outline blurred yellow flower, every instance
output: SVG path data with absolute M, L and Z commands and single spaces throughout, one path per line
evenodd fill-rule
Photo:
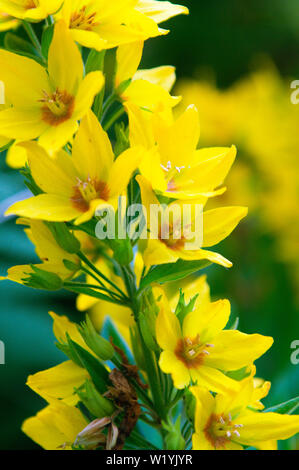
M 32 265 L 27 265 L 15 266 L 9 269 L 8 272 L 7 277 L 0 277 L 0 280 L 8 280 L 25 285 L 34 273 L 34 267 L 48 272 L 57 274 L 62 279 L 70 278 L 75 274 L 65 267 L 64 260 L 67 260 L 79 266 L 79 259 L 74 255 L 69 254 L 60 247 L 55 240 L 51 230 L 41 221 L 30 219 L 19 219 L 17 223 L 27 226 L 25 232 L 28 237 L 35 247 L 36 254 L 43 263 Z
M 50 15 L 56 12 L 61 6 L 64 0 L 16 0 L 12 1 L 6 0 L 0 0 L 0 10 L 15 18 L 36 22 L 42 20 L 46 18 Z
M 202 139 L 205 145 L 217 144 L 228 145 L 233 142 L 238 146 L 239 159 L 232 169 L 228 182 L 229 189 L 222 199 L 227 204 L 241 203 L 250 207 L 251 213 L 256 210 L 263 230 L 276 235 L 277 258 L 290 264 L 296 276 L 295 283 L 299 278 L 298 252 L 299 248 L 299 220 L 297 216 L 299 207 L 299 165 L 298 161 L 299 143 L 297 136 L 299 121 L 298 107 L 291 103 L 289 83 L 282 79 L 273 65 L 268 62 L 259 69 L 224 91 L 218 90 L 214 84 L 206 81 L 184 80 L 179 84 L 177 91 L 184 96 L 184 104 L 195 103 L 199 110 L 202 128 Z
M 108 0 L 78 0 L 74 2 L 73 0 L 65 0 L 62 8 L 57 15 L 58 19 L 63 19 L 71 32 L 73 39 L 83 46 L 95 49 L 99 51 L 106 49 L 113 48 L 119 45 L 146 39 L 167 33 L 167 31 L 160 29 L 157 24 L 175 15 L 189 12 L 186 8 L 171 4 L 168 2 L 163 2 L 160 15 L 152 9 L 159 6 L 161 2 L 146 2 L 135 0 L 117 0 L 112 2 Z
M 142 55 L 144 42 L 136 42 L 131 44 L 120 46 L 117 50 L 117 68 L 115 80 L 115 86 L 117 90 L 122 84 L 131 79 L 131 83 L 120 93 L 120 97 L 128 110 L 131 103 L 136 107 L 148 110 L 154 113 L 163 114 L 166 119 L 171 119 L 171 109 L 180 102 L 180 98 L 171 96 L 170 92 L 175 82 L 176 77 L 175 72 L 175 68 L 171 66 L 163 66 L 147 70 L 138 70 Z
M 17 19 L 10 15 L 2 11 L 0 11 L 0 32 L 6 31 L 17 28 L 18 27 L 20 23 Z M 0 145 L 1 147 L 1 143 Z

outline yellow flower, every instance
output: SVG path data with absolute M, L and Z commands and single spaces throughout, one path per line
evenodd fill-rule
M 160 116 L 144 112 L 132 104 L 127 104 L 130 123 L 130 139 L 131 145 L 142 145 L 148 149 L 152 149 L 143 160 L 140 171 L 150 182 L 155 191 L 170 198 L 181 199 L 192 199 L 201 197 L 204 203 L 208 197 L 216 196 L 223 193 L 226 189 L 221 187 L 236 157 L 236 147 L 204 148 L 197 150 L 200 133 L 198 111 L 195 106 L 189 106 L 177 120 L 167 120 Z
M 65 0 L 62 8 L 57 15 L 57 18 L 63 18 L 72 34 L 73 39 L 82 45 L 89 48 L 93 48 L 99 51 L 106 49 L 113 48 L 121 44 L 125 44 L 139 40 L 143 40 L 169 32 L 158 28 L 157 24 L 175 15 L 189 12 L 186 8 L 163 2 L 167 5 L 162 6 L 162 11 L 160 15 L 154 12 L 152 3 L 159 6 L 161 2 L 138 2 L 138 0 L 120 0 L 116 1 L 102 0 L 98 1 L 92 0 Z
M 4 82 L 6 99 L 13 106 L 0 112 L 0 135 L 10 139 L 23 140 L 39 139 L 40 144 L 51 151 L 62 148 L 71 138 L 78 128 L 77 122 L 85 115 L 92 105 L 94 97 L 102 88 L 104 81 L 102 72 L 90 72 L 83 80 L 83 63 L 80 52 L 72 39 L 63 22 L 58 22 L 55 27 L 54 36 L 49 50 L 48 71 L 35 61 L 4 50 L 0 50 L 0 80 Z
M 32 243 L 34 244 L 37 256 L 41 259 L 42 263 L 33 265 L 27 265 L 15 266 L 9 269 L 7 277 L 0 277 L 0 280 L 8 280 L 22 284 L 26 284 L 30 277 L 34 272 L 34 268 L 38 268 L 44 271 L 57 274 L 62 279 L 66 279 L 72 277 L 74 273 L 66 268 L 63 262 L 65 260 L 71 261 L 73 263 L 77 264 L 79 261 L 77 257 L 66 252 L 58 245 L 53 236 L 51 231 L 42 221 L 25 219 L 27 220 L 21 219 L 17 223 L 28 226 L 25 230 L 25 232 Z
M 72 361 L 68 360 L 54 367 L 37 373 L 28 377 L 27 384 L 31 389 L 50 403 L 54 400 L 58 399 L 69 405 L 75 405 L 79 399 L 75 392 L 75 388 L 81 387 L 89 376 L 86 370 L 80 367 Z M 50 312 L 53 322 L 53 331 L 56 338 L 60 343 L 67 343 L 67 334 L 74 341 L 91 354 L 95 355 L 86 345 L 78 331 L 76 324 L 69 321 L 66 316 L 60 316 Z
M 13 17 L 25 20 L 33 21 L 33 22 L 42 20 L 46 18 L 50 15 L 56 12 L 60 7 L 64 0 L 16 0 L 12 1 L 6 0 L 0 0 L 0 9 L 4 12 Z
M 188 14 L 189 12 L 188 8 L 180 5 L 174 4 L 168 1 L 152 0 L 138 0 L 137 2 L 136 9 L 142 13 L 153 19 L 158 24 L 163 22 L 174 16 L 181 14 Z
M 132 173 L 138 166 L 141 155 L 141 149 L 129 149 L 124 152 L 114 162 L 114 155 L 109 138 L 102 128 L 95 115 L 90 111 L 82 121 L 78 132 L 73 143 L 72 158 L 64 150 L 57 153 L 56 158 L 51 158 L 35 141 L 24 144 L 28 151 L 28 159 L 33 178 L 37 184 L 45 193 L 17 203 L 8 210 L 6 214 L 15 214 L 50 221 L 68 221 L 75 220 L 76 225 L 92 219 L 97 206 L 117 203 L 118 197 L 126 188 Z
M 191 220 L 191 228 L 189 220 L 185 221 L 182 215 L 185 203 L 184 202 L 176 201 L 167 206 L 160 204 L 147 179 L 140 175 L 137 178 L 141 191 L 142 202 L 147 212 L 148 232 L 145 250 L 143 254 L 144 262 L 147 267 L 153 265 L 168 263 L 175 263 L 178 259 L 191 260 L 201 260 L 205 259 L 222 265 L 226 267 L 231 267 L 232 263 L 218 253 L 201 249 L 206 247 L 210 247 L 217 244 L 229 235 L 238 224 L 241 219 L 247 215 L 247 208 L 243 207 L 224 207 L 203 212 L 202 226 L 198 228 L 203 230 L 203 236 L 202 240 L 196 240 L 196 236 L 201 235 L 196 230 L 195 219 L 201 218 L 196 212 L 196 203 L 201 201 L 193 201 L 187 206 L 190 208 Z M 163 216 L 160 218 L 154 214 L 151 218 L 151 207 L 156 207 Z M 156 234 L 151 232 L 152 226 L 157 226 Z M 167 238 L 163 231 L 164 229 L 169 233 Z M 194 248 L 190 247 L 189 244 L 194 244 Z M 173 219 L 169 216 L 173 213 Z M 180 208 L 179 212 L 176 208 Z
M 0 32 L 7 31 L 12 29 L 16 29 L 18 27 L 20 23 L 17 19 L 12 16 L 11 16 L 5 12 L 0 11 Z M 0 3 L 1 5 L 1 1 Z M 0 145 L 1 147 L 1 143 Z
M 30 438 L 46 450 L 71 450 L 71 446 L 74 442 L 77 436 L 88 424 L 86 420 L 78 409 L 73 406 L 70 406 L 58 400 L 53 400 L 50 404 L 35 416 L 28 419 L 22 424 L 22 431 Z
M 193 450 L 242 450 L 244 446 L 253 446 L 257 448 L 268 450 L 276 448 L 275 440 L 281 440 L 289 438 L 299 431 L 299 416 L 283 415 L 271 412 L 258 412 L 248 408 L 251 404 L 254 388 L 252 378 L 250 377 L 241 382 L 240 390 L 236 393 L 232 393 L 225 395 L 218 395 L 215 397 L 206 389 L 199 387 L 192 387 L 191 389 L 197 401 L 195 420 L 195 433 L 193 436 Z
M 272 338 L 256 334 L 248 335 L 235 330 L 223 330 L 228 322 L 230 314 L 230 304 L 228 300 L 220 300 L 216 302 L 196 305 L 194 310 L 185 317 L 181 324 L 178 317 L 172 313 L 165 300 L 161 305 L 156 324 L 156 333 L 158 343 L 163 350 L 160 357 L 159 364 L 163 372 L 171 374 L 176 388 L 181 389 L 188 386 L 191 381 L 205 387 L 215 392 L 224 393 L 239 389 L 240 383 L 226 376 L 223 372 L 237 370 L 250 364 L 268 350 L 274 342 Z
M 138 70 L 142 55 L 144 42 L 136 42 L 134 43 L 120 46 L 117 50 L 117 69 L 115 81 L 116 90 L 120 85 L 128 80 L 132 81 L 120 95 L 121 99 L 126 105 L 128 111 L 130 102 L 136 106 L 150 111 L 154 113 L 162 114 L 167 119 L 171 119 L 171 109 L 179 103 L 180 97 L 173 97 L 169 94 L 176 80 L 175 68 L 171 66 L 163 66 L 147 70 Z

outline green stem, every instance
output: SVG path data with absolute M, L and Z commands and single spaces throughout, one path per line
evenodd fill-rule
M 122 107 L 113 115 L 111 117 L 106 123 L 103 127 L 106 132 L 110 129 L 115 122 L 125 113 L 125 109 Z
M 25 21 L 24 20 L 22 24 L 25 30 L 33 45 L 37 51 L 41 58 L 42 56 L 43 58 L 42 52 L 41 45 L 37 36 L 31 24 Z
M 109 284 L 117 291 L 121 294 L 122 298 L 128 301 L 130 300 L 118 286 L 104 275 L 104 274 L 100 272 L 92 262 L 80 251 L 78 254 L 79 258 L 93 270 L 97 275 L 103 279 Z

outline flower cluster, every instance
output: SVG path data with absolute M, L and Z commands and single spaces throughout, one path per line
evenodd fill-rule
M 26 420 L 21 429 L 44 449 L 157 449 L 145 431 L 150 426 L 160 432 L 160 449 L 175 449 L 276 449 L 278 439 L 287 439 L 299 430 L 299 417 L 289 415 L 295 403 L 279 405 L 270 412 L 259 401 L 269 393 L 270 383 L 256 378 L 254 362 L 271 347 L 273 340 L 267 336 L 240 333 L 232 320 L 229 300 L 212 301 L 205 275 L 198 277 L 198 271 L 213 263 L 229 268 L 233 263 L 211 249 L 228 236 L 247 214 L 247 207 L 229 206 L 205 210 L 207 202 L 226 192 L 224 182 L 236 157 L 235 146 L 198 148 L 200 134 L 198 110 L 193 104 L 178 114 L 174 109 L 181 99 L 170 94 L 176 78 L 174 66 L 164 66 L 147 70 L 139 69 L 145 40 L 168 33 L 158 24 L 176 15 L 188 13 L 187 8 L 165 1 L 151 0 L 47 1 L 0 1 L 1 25 L 8 29 L 23 25 L 32 43 L 15 41 L 15 50 L 0 50 L 0 80 L 4 84 L 5 102 L 0 111 L 0 146 L 7 151 L 7 162 L 22 172 L 32 196 L 11 206 L 5 215 L 14 215 L 35 247 L 40 263 L 12 267 L 5 278 L 32 288 L 50 290 L 66 289 L 76 294 L 78 311 L 89 312 L 80 324 L 71 323 L 66 317 L 50 312 L 58 347 L 69 359 L 62 364 L 29 377 L 27 385 L 47 401 L 47 406 L 35 416 Z M 40 40 L 32 23 L 41 22 L 42 36 Z
M 201 109 L 200 119 L 204 132 L 205 145 L 221 143 L 225 145 L 233 141 L 238 147 L 240 158 L 230 174 L 229 189 L 224 196 L 226 203 L 233 202 L 237 193 L 239 202 L 250 206 L 250 212 L 258 215 L 263 232 L 274 234 L 276 239 L 276 257 L 290 266 L 295 292 L 299 277 L 298 250 L 299 226 L 297 215 L 299 195 L 298 184 L 299 168 L 297 155 L 299 148 L 296 132 L 299 123 L 298 106 L 292 104 L 290 83 L 284 81 L 272 63 L 267 60 L 257 70 L 233 85 L 229 89 L 220 91 L 210 83 L 203 81 L 183 80 L 177 89 L 183 94 L 186 104 L 191 100 Z M 245 114 L 248 119 L 242 119 Z

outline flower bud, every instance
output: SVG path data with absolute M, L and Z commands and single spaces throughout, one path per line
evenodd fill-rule
M 86 322 L 81 323 L 81 325 L 77 328 L 80 334 L 89 348 L 102 360 L 108 360 L 112 358 L 114 354 L 114 349 L 112 345 L 105 339 L 98 334 L 93 325 L 88 315 L 86 317 Z
M 85 383 L 83 388 L 76 390 L 76 392 L 82 402 L 94 417 L 101 418 L 105 417 L 110 416 L 115 412 L 115 408 L 111 401 L 103 397 L 96 389 L 91 381 L 87 380 Z
M 63 286 L 63 282 L 57 274 L 41 269 L 34 265 L 31 265 L 32 272 L 28 274 L 28 278 L 24 279 L 24 285 L 34 288 L 53 291 L 61 289 Z
M 165 425 L 164 423 L 164 427 L 168 432 L 165 437 L 165 442 L 167 450 L 184 450 L 186 444 L 184 438 L 182 437 L 180 427 L 181 427 L 180 422 L 180 417 L 179 417 L 174 425 Z

